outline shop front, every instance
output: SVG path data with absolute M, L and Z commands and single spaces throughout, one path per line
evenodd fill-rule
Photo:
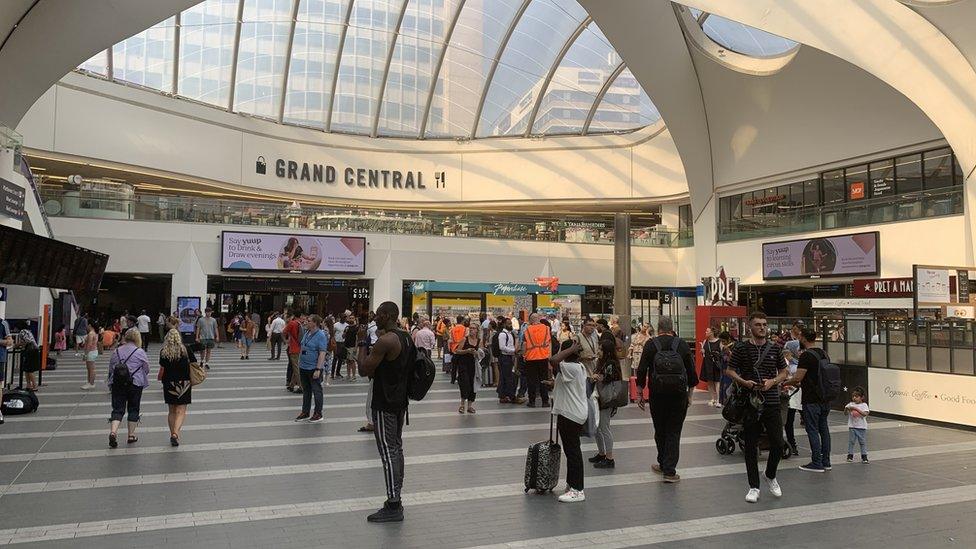
M 582 297 L 586 287 L 579 285 L 559 285 L 555 291 L 548 290 L 535 283 L 481 283 L 422 281 L 404 281 L 402 310 L 431 317 L 444 316 L 452 318 L 463 315 L 477 320 L 482 311 L 492 317 L 503 316 L 520 318 L 524 313 L 535 312 L 553 314 L 559 318 L 568 317 L 573 325 L 578 325 L 582 314 Z
M 248 312 L 264 313 L 289 309 L 297 309 L 325 317 L 329 314 L 337 314 L 348 309 L 358 316 L 364 316 L 369 312 L 370 292 L 370 280 L 361 279 L 287 277 L 250 277 L 208 276 L 207 303 L 215 312 L 224 315 Z

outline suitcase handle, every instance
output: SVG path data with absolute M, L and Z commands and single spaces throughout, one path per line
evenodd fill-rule
M 554 415 L 550 413 L 550 422 L 549 441 L 553 443 L 553 435 L 555 419 Z M 559 445 L 558 444 L 558 440 L 559 436 L 558 430 L 555 430 L 555 444 Z M 552 405 L 549 406 L 552 408 Z

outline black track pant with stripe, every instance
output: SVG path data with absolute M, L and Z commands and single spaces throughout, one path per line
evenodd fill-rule
M 382 463 L 388 499 L 391 502 L 399 502 L 404 476 L 404 460 L 402 442 L 402 432 L 405 415 L 405 411 L 393 412 L 388 412 L 377 410 L 372 410 L 372 418 L 374 426 L 374 435 Z

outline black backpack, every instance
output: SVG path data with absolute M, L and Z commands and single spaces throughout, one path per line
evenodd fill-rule
M 125 359 L 116 364 L 112 372 L 112 389 L 126 390 L 132 386 L 133 382 L 133 377 L 127 365 L 127 362 L 138 349 L 136 349 Z M 122 358 L 117 349 L 116 353 L 119 358 Z
M 820 398 L 822 403 L 831 403 L 841 395 L 843 391 L 843 386 L 840 369 L 838 365 L 831 362 L 829 357 L 823 349 L 817 349 L 819 352 L 818 369 Z
M 687 394 L 688 388 L 688 379 L 684 362 L 678 351 L 678 347 L 681 340 L 676 336 L 672 336 L 671 346 L 666 349 L 662 348 L 659 337 L 652 339 L 653 344 L 657 351 L 653 360 L 650 385 L 652 394 L 663 395 L 672 395 Z
M 406 342 L 409 347 L 410 356 L 410 360 L 407 365 L 407 395 L 409 399 L 417 401 L 423 400 L 431 387 L 436 375 L 436 368 L 428 352 L 417 348 L 408 336 L 401 337 L 401 344 Z
M 496 357 L 501 356 L 500 343 L 499 344 L 500 331 L 494 334 L 491 338 L 490 344 L 491 346 L 492 355 Z

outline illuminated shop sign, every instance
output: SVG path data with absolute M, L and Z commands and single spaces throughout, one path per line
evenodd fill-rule
M 758 197 L 745 200 L 744 204 L 748 206 L 763 206 L 777 203 L 786 199 L 787 197 L 784 195 L 774 195 L 772 196 Z

